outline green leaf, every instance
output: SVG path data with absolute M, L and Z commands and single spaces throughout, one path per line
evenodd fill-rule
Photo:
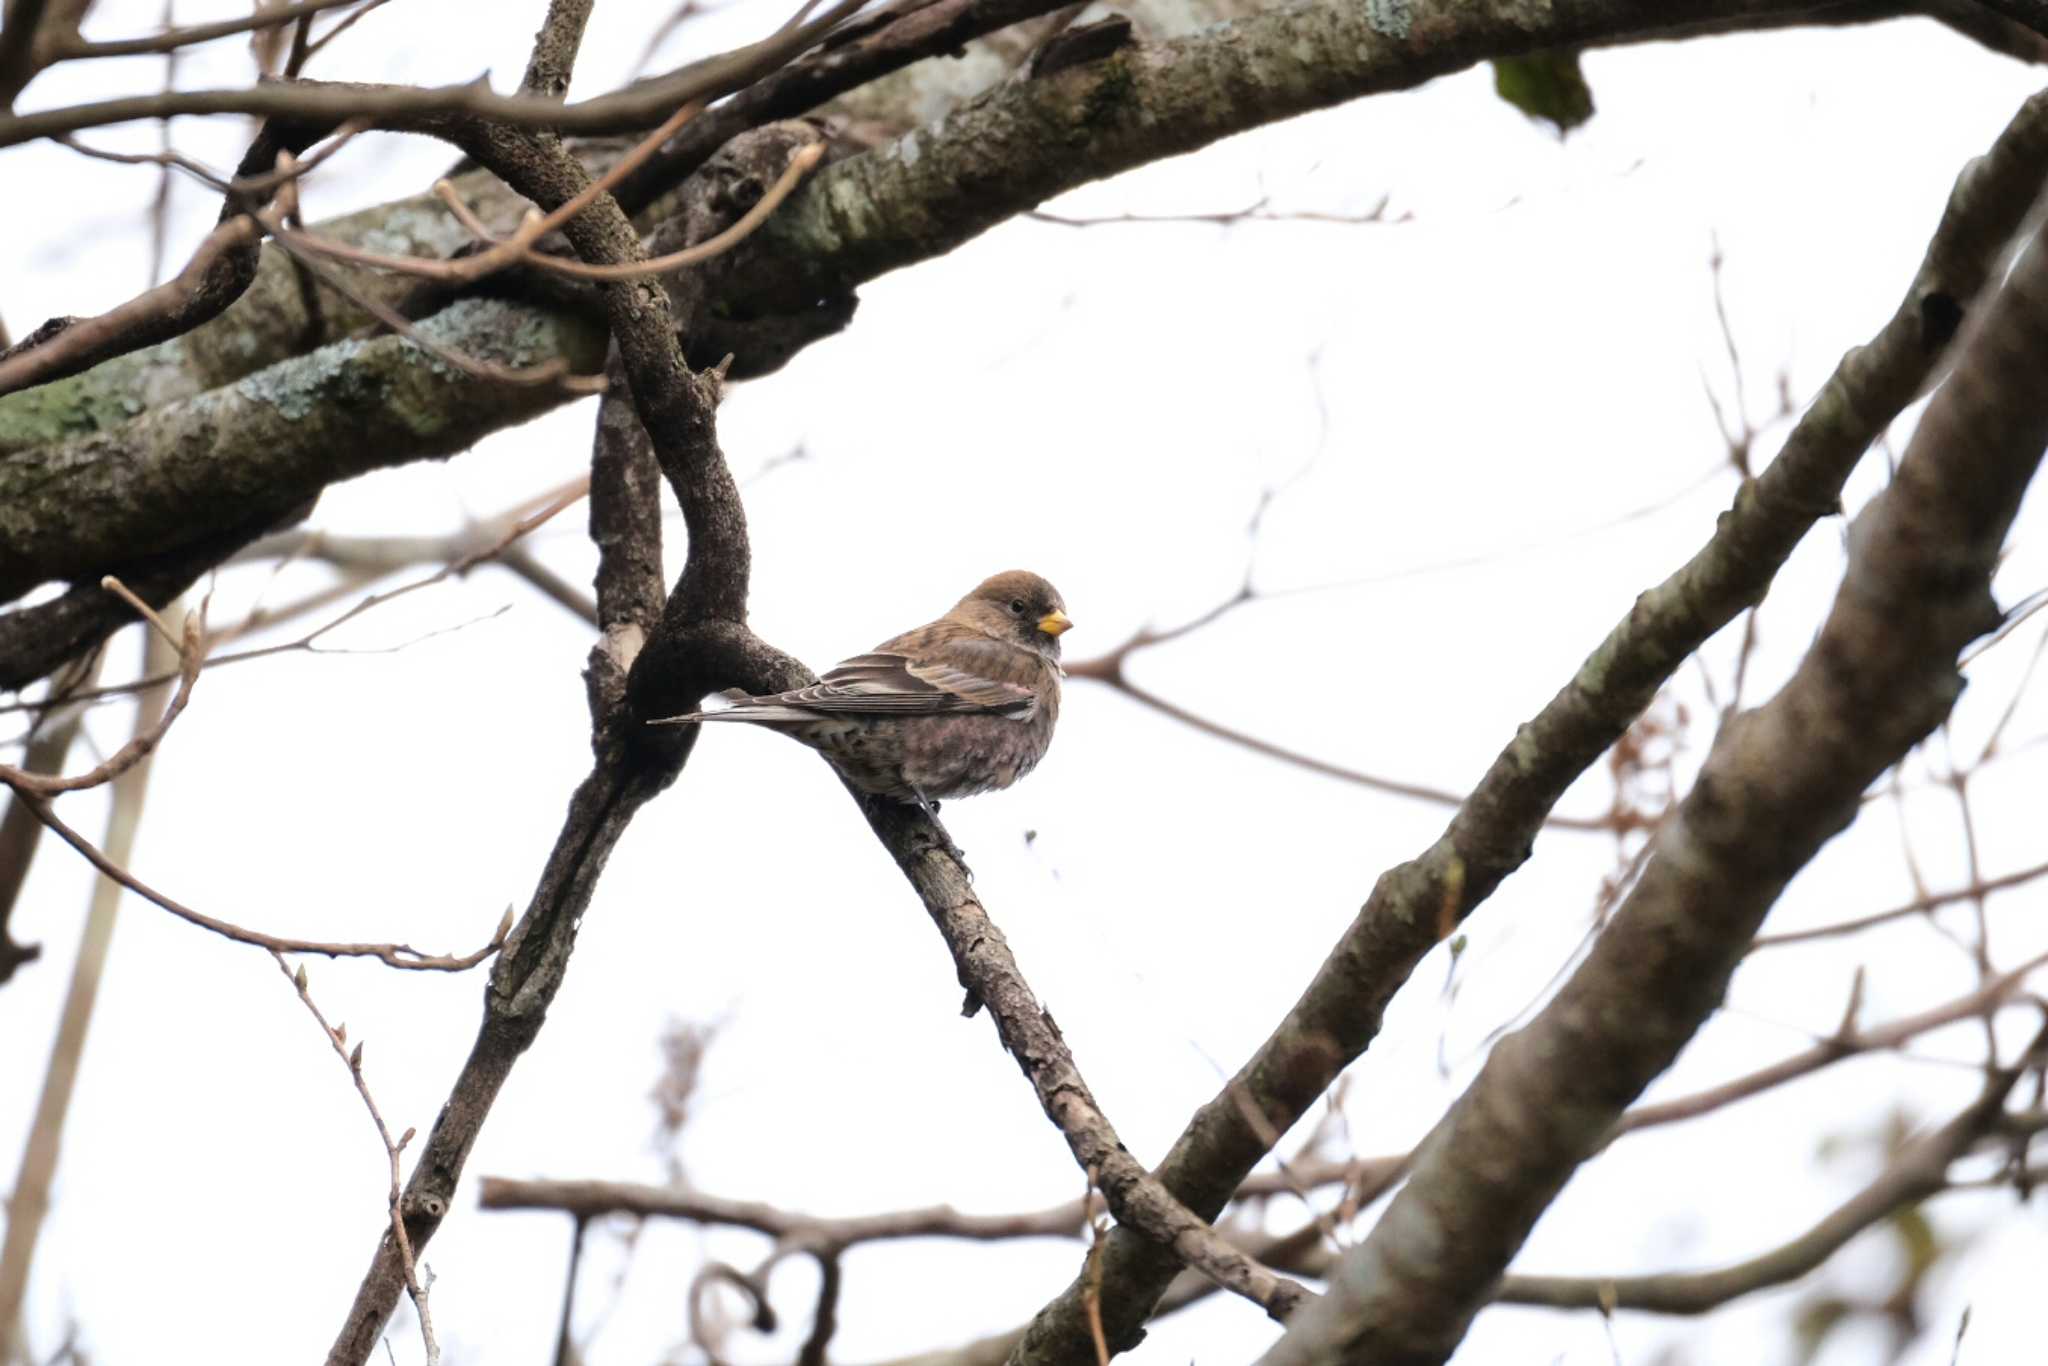
M 1496 92 L 1506 101 L 1530 117 L 1553 126 L 1561 137 L 1590 119 L 1595 109 L 1592 93 L 1581 72 L 1578 52 L 1551 52 L 1516 58 L 1499 59 L 1494 62 Z

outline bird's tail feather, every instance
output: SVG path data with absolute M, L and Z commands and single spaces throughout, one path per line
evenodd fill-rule
M 733 696 L 734 705 L 714 711 L 702 711 L 651 720 L 649 725 L 673 725 L 731 721 L 760 724 L 812 722 L 819 719 L 814 712 L 764 700 L 757 700 L 742 693 Z

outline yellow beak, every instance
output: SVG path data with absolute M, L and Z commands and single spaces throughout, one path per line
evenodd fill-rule
M 1036 628 L 1044 633 L 1056 638 L 1072 627 L 1073 623 L 1062 610 L 1054 609 L 1039 620 Z

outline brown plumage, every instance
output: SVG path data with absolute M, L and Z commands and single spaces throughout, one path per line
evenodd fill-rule
M 1071 625 L 1058 592 L 1043 577 L 1011 570 L 985 580 L 941 618 L 897 636 L 837 666 L 810 687 L 762 697 L 736 697 L 731 708 L 658 719 L 656 725 L 730 721 L 764 725 L 822 752 L 855 786 L 869 793 L 923 804 L 1005 788 L 1034 768 L 1048 748 L 1060 704 L 1059 636 Z

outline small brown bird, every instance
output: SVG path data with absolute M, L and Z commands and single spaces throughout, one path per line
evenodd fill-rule
M 1043 578 L 1025 571 L 1007 571 L 985 580 L 940 619 L 902 634 L 837 666 L 810 687 L 768 696 L 736 696 L 730 708 L 655 720 L 654 725 L 733 721 L 764 725 L 820 751 L 861 791 L 920 804 L 929 812 L 935 802 L 1008 787 L 1037 765 L 1049 746 L 1060 703 L 1059 637 L 1072 626 L 1059 593 Z

